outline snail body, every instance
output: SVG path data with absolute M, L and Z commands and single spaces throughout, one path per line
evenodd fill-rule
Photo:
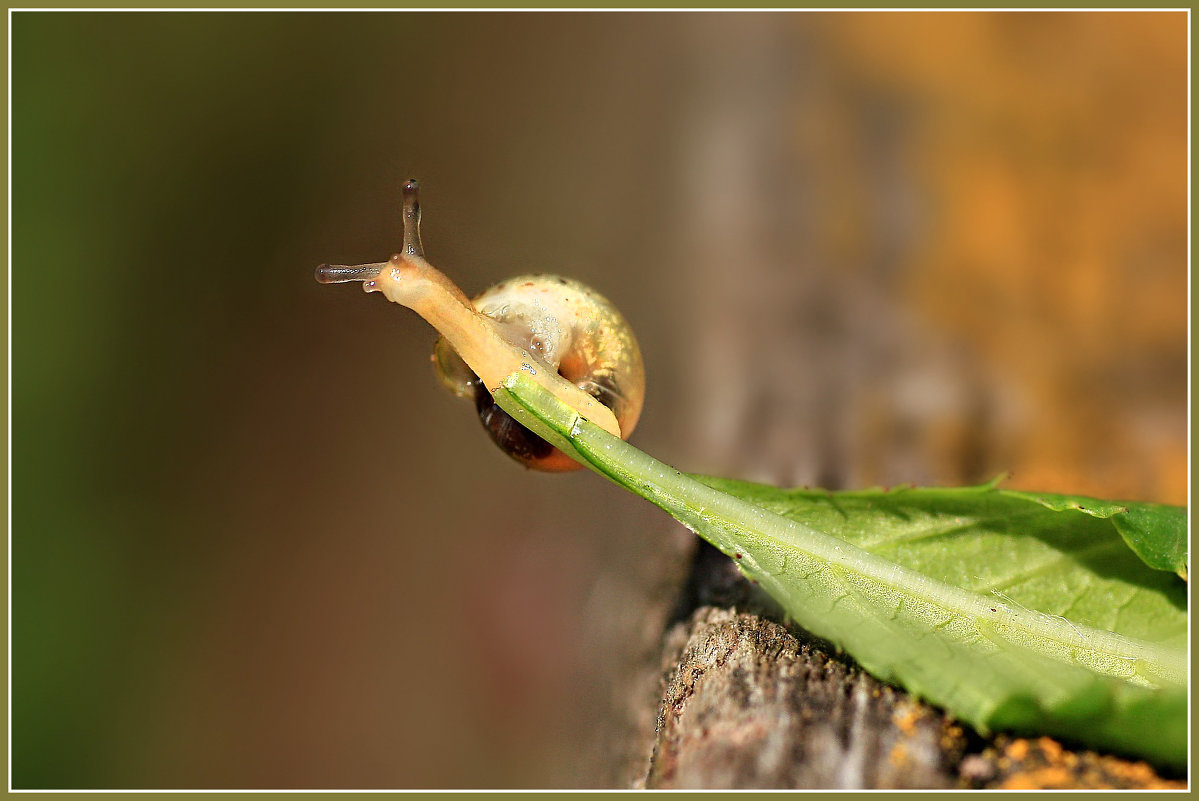
M 419 234 L 419 206 L 415 180 L 404 186 L 404 247 L 386 262 L 354 266 L 322 265 L 315 274 L 321 283 L 361 281 L 366 292 L 379 292 L 392 301 L 413 309 L 441 333 L 431 357 L 442 384 L 454 394 L 474 400 L 479 418 L 494 442 L 513 458 L 531 468 L 555 472 L 578 468 L 577 463 L 511 418 L 491 397 L 507 376 L 522 370 L 584 417 L 613 434 L 628 439 L 640 415 L 645 388 L 644 368 L 639 348 L 627 322 L 606 298 L 576 280 L 550 275 L 524 275 L 502 281 L 470 300 L 451 280 L 425 260 Z

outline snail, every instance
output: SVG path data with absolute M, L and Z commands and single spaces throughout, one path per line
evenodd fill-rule
M 417 181 L 409 179 L 403 187 L 403 241 L 401 251 L 384 262 L 351 266 L 324 264 L 315 269 L 319 283 L 362 282 L 365 292 L 379 292 L 390 300 L 413 309 L 440 333 L 431 358 L 442 384 L 455 395 L 474 401 L 479 419 L 494 442 L 512 458 L 530 468 L 554 473 L 580 468 L 579 464 L 520 424 L 497 404 L 493 396 L 508 375 L 522 370 L 582 416 L 622 439 L 630 437 L 640 415 L 645 391 L 645 373 L 639 346 L 626 320 L 606 298 L 578 281 L 553 275 L 523 275 L 497 283 L 471 299 L 445 275 L 426 261 L 420 237 L 420 210 Z

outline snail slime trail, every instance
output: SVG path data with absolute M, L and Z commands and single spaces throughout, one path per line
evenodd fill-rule
M 645 373 L 639 346 L 626 320 L 606 298 L 580 282 L 554 275 L 530 274 L 503 280 L 470 299 L 445 275 L 426 261 L 420 235 L 420 209 L 417 181 L 409 180 L 403 186 L 403 235 L 401 251 L 383 262 L 351 266 L 323 264 L 315 270 L 318 283 L 362 282 L 365 292 L 378 292 L 390 300 L 413 309 L 440 333 L 431 358 L 441 382 L 451 393 L 474 402 L 479 419 L 493 441 L 513 459 L 533 469 L 555 472 L 577 469 L 581 465 L 513 419 L 492 397 L 508 375 L 518 372 L 527 375 L 582 416 L 614 435 L 627 439 L 639 419 L 645 392 Z

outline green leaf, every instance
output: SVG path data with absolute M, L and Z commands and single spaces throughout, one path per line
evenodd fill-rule
M 1185 647 L 1187 626 L 1185 585 L 1173 575 L 1151 569 L 1131 554 L 1114 526 L 1113 515 L 1122 516 L 1127 506 L 1090 498 L 1051 496 L 999 489 L 994 482 L 976 487 L 942 489 L 906 488 L 829 493 L 821 490 L 782 490 L 770 486 L 695 475 L 704 484 L 732 494 L 945 582 L 1090 626 L 1141 639 Z
M 609 479 L 656 504 L 732 558 L 745 574 L 772 594 L 803 628 L 845 649 L 869 672 L 943 706 L 983 733 L 998 729 L 1054 735 L 1179 766 L 1187 762 L 1185 588 L 1172 576 L 1150 570 L 1130 554 L 1104 519 L 1074 509 L 1056 511 L 1042 502 L 988 486 L 963 489 L 844 493 L 793 491 L 685 475 L 593 425 L 534 383 L 514 374 L 494 396 L 518 420 Z
M 1184 507 L 1138 502 L 1113 502 L 1084 497 L 1003 490 L 1005 494 L 1034 501 L 1054 511 L 1076 510 L 1098 518 L 1110 520 L 1115 529 L 1134 553 L 1153 569 L 1174 572 L 1186 580 L 1188 571 L 1187 528 L 1187 513 Z

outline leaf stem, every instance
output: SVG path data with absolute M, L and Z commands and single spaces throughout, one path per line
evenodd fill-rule
M 1186 684 L 1186 652 L 1093 628 L 950 585 L 870 553 L 851 544 L 696 481 L 587 421 L 544 389 L 517 373 L 506 379 L 496 399 L 510 414 L 597 472 L 650 501 L 726 552 L 752 550 L 739 563 L 747 570 L 773 576 L 784 570 L 788 552 L 799 551 L 832 568 L 857 589 L 864 583 L 925 602 L 955 618 L 965 618 L 980 640 L 996 640 L 1139 685 Z

